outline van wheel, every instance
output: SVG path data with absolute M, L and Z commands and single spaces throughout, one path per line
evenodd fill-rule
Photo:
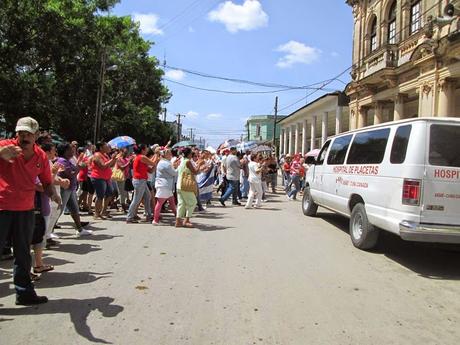
M 310 190 L 308 186 L 304 187 L 304 192 L 302 202 L 302 208 L 304 215 L 309 216 L 315 216 L 317 211 L 318 206 L 313 200 L 310 193 Z
M 351 214 L 350 223 L 350 234 L 352 242 L 354 246 L 360 249 L 366 250 L 374 248 L 377 244 L 379 235 L 379 230 L 369 223 L 365 209 L 365 204 L 359 203 L 354 206 Z

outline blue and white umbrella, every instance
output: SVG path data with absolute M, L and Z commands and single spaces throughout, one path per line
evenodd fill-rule
M 120 136 L 113 139 L 108 142 L 109 146 L 113 148 L 118 148 L 118 149 L 127 147 L 136 144 L 136 141 L 132 138 L 128 136 Z
M 254 141 L 248 141 L 244 142 L 241 142 L 241 143 L 237 145 L 237 149 L 242 152 L 251 151 L 257 147 L 259 145 Z

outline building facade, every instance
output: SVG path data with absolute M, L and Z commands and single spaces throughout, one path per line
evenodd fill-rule
M 252 141 L 273 141 L 273 135 L 274 123 L 275 119 L 274 115 L 255 115 L 257 116 L 252 116 L 248 119 L 246 124 L 247 140 Z M 279 124 L 277 124 L 275 138 L 279 138 L 280 129 Z M 285 116 L 277 116 L 277 122 L 281 119 L 285 118 Z
M 460 43 L 459 22 L 460 1 L 432 0 L 346 0 L 353 10 L 354 23 L 352 81 L 347 85 L 346 92 L 350 99 L 350 129 L 406 118 L 434 116 L 443 117 L 460 115 Z
M 313 149 L 320 148 L 329 136 L 337 134 L 349 130 L 349 120 L 348 97 L 342 92 L 335 92 L 326 94 L 312 102 L 297 110 L 279 122 L 281 128 L 279 149 L 280 155 L 287 154 L 301 153 L 304 154 Z

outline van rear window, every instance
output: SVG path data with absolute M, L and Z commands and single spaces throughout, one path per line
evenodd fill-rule
M 378 164 L 382 162 L 384 157 L 386 147 L 390 131 L 389 127 L 384 129 L 374 130 L 360 133 L 356 135 L 351 146 L 347 161 L 347 164 Z
M 410 125 L 399 126 L 396 132 L 393 142 L 390 158 L 390 162 L 394 164 L 399 164 L 404 163 L 406 156 L 407 148 L 411 131 L 412 126 Z
M 443 125 L 433 124 L 430 128 L 429 162 L 432 165 L 454 167 L 460 167 L 460 147 L 458 144 L 458 138 L 460 138 L 460 126 L 450 125 Z

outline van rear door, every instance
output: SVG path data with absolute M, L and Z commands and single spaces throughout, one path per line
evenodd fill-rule
M 460 225 L 460 146 L 458 140 L 460 137 L 460 124 L 440 123 L 433 123 L 427 126 L 429 141 L 427 149 L 426 173 L 424 178 L 422 195 L 423 205 L 421 218 L 421 222 L 425 223 L 449 225 Z

